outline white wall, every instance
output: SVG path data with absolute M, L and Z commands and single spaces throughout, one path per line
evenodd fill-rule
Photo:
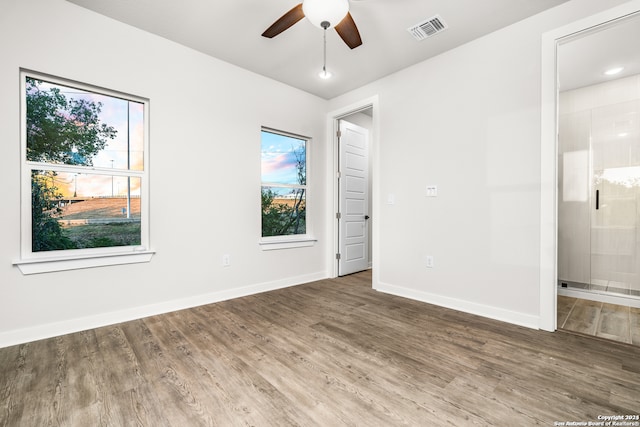
M 379 210 L 374 227 L 374 287 L 381 290 L 532 327 L 538 327 L 540 310 L 540 220 L 541 38 L 544 33 L 625 1 L 574 0 L 332 100 L 329 108 L 334 110 L 375 95 L 379 95 L 379 147 L 374 147 L 377 182 L 372 195 Z M 425 186 L 438 185 L 438 198 L 425 198 Z M 434 268 L 427 270 L 424 260 L 425 255 L 434 255 Z M 389 193 L 395 195 L 395 205 L 386 204 Z
M 322 218 L 326 210 L 325 123 L 326 101 L 88 11 L 61 0 L 2 0 L 0 7 L 0 142 L 0 167 L 2 182 L 0 262 L 0 346 L 16 343 L 263 290 L 327 277 L 326 221 Z M 157 252 L 150 263 L 24 276 L 11 263 L 20 256 L 20 207 L 19 72 L 20 67 L 150 98 L 151 247 Z M 315 247 L 262 252 L 257 244 L 260 233 L 260 125 L 312 136 L 309 208 L 319 242 Z M 223 269 L 221 262 L 223 252 L 231 255 L 232 266 Z

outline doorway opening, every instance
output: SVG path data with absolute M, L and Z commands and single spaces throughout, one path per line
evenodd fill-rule
M 558 258 L 557 262 L 559 294 L 571 291 L 586 299 L 609 298 L 610 302 L 635 302 L 640 308 L 640 51 L 628 40 L 640 40 L 640 14 L 588 30 L 558 45 L 558 129 L 557 154 Z
M 539 329 L 553 331 L 557 330 L 557 318 L 559 313 L 557 305 L 558 285 L 558 133 L 558 102 L 559 96 L 558 77 L 558 69 L 563 60 L 562 56 L 558 55 L 559 46 L 586 35 L 590 31 L 601 31 L 611 27 L 618 23 L 637 15 L 640 11 L 640 0 L 633 0 L 626 3 L 600 12 L 546 33 L 542 37 L 541 102 L 541 161 L 540 178 L 541 182 L 540 205 L 540 282 Z M 612 50 L 619 46 L 611 46 Z M 631 42 L 627 40 L 622 44 Z
M 338 251 L 336 257 L 338 261 L 338 277 L 363 271 L 371 267 L 371 215 L 371 193 L 369 144 L 369 136 L 371 132 L 372 116 L 372 109 L 368 108 L 357 113 L 351 114 L 338 120 L 337 150 L 338 154 L 338 211 L 335 216 L 338 223 Z
M 589 28 L 559 41 L 557 47 L 557 191 L 557 328 L 632 343 L 634 336 L 634 308 L 640 308 L 640 52 L 631 40 L 640 40 L 640 13 Z
M 329 133 L 332 137 L 333 147 L 333 199 L 331 217 L 333 224 L 333 241 L 331 257 L 334 261 L 333 266 L 333 278 L 371 269 L 372 284 L 376 283 L 375 274 L 376 255 L 375 190 L 377 188 L 376 175 L 377 125 L 377 97 L 373 97 L 329 114 Z

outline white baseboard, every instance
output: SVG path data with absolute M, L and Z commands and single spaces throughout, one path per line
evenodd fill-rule
M 111 312 L 46 324 L 0 333 L 0 348 L 34 341 L 86 330 L 138 319 L 146 317 L 180 310 L 227 300 L 274 290 L 293 286 L 324 279 L 328 277 L 326 272 L 319 272 L 306 275 L 287 278 L 274 281 L 260 283 L 238 288 L 204 294 L 191 297 Z
M 374 285 L 374 289 L 386 293 L 419 301 L 440 306 L 447 308 L 472 314 L 529 328 L 535 329 L 539 329 L 539 317 L 537 316 L 512 311 L 458 299 L 415 290 L 380 282 Z

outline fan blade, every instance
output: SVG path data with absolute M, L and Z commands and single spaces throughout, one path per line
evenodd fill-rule
M 301 3 L 291 9 L 271 25 L 268 29 L 264 31 L 262 35 L 263 37 L 272 38 L 291 27 L 300 20 L 305 17 L 304 13 L 302 9 L 302 3 Z
M 349 11 L 347 14 L 339 24 L 335 26 L 335 29 L 346 44 L 352 49 L 356 48 L 362 44 L 362 41 L 359 32 L 355 23 Z

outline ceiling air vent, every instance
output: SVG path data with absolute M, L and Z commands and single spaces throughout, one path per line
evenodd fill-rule
M 446 24 L 439 15 L 435 15 L 435 16 L 413 26 L 407 29 L 412 35 L 416 40 L 423 40 L 440 32 L 448 28 Z

